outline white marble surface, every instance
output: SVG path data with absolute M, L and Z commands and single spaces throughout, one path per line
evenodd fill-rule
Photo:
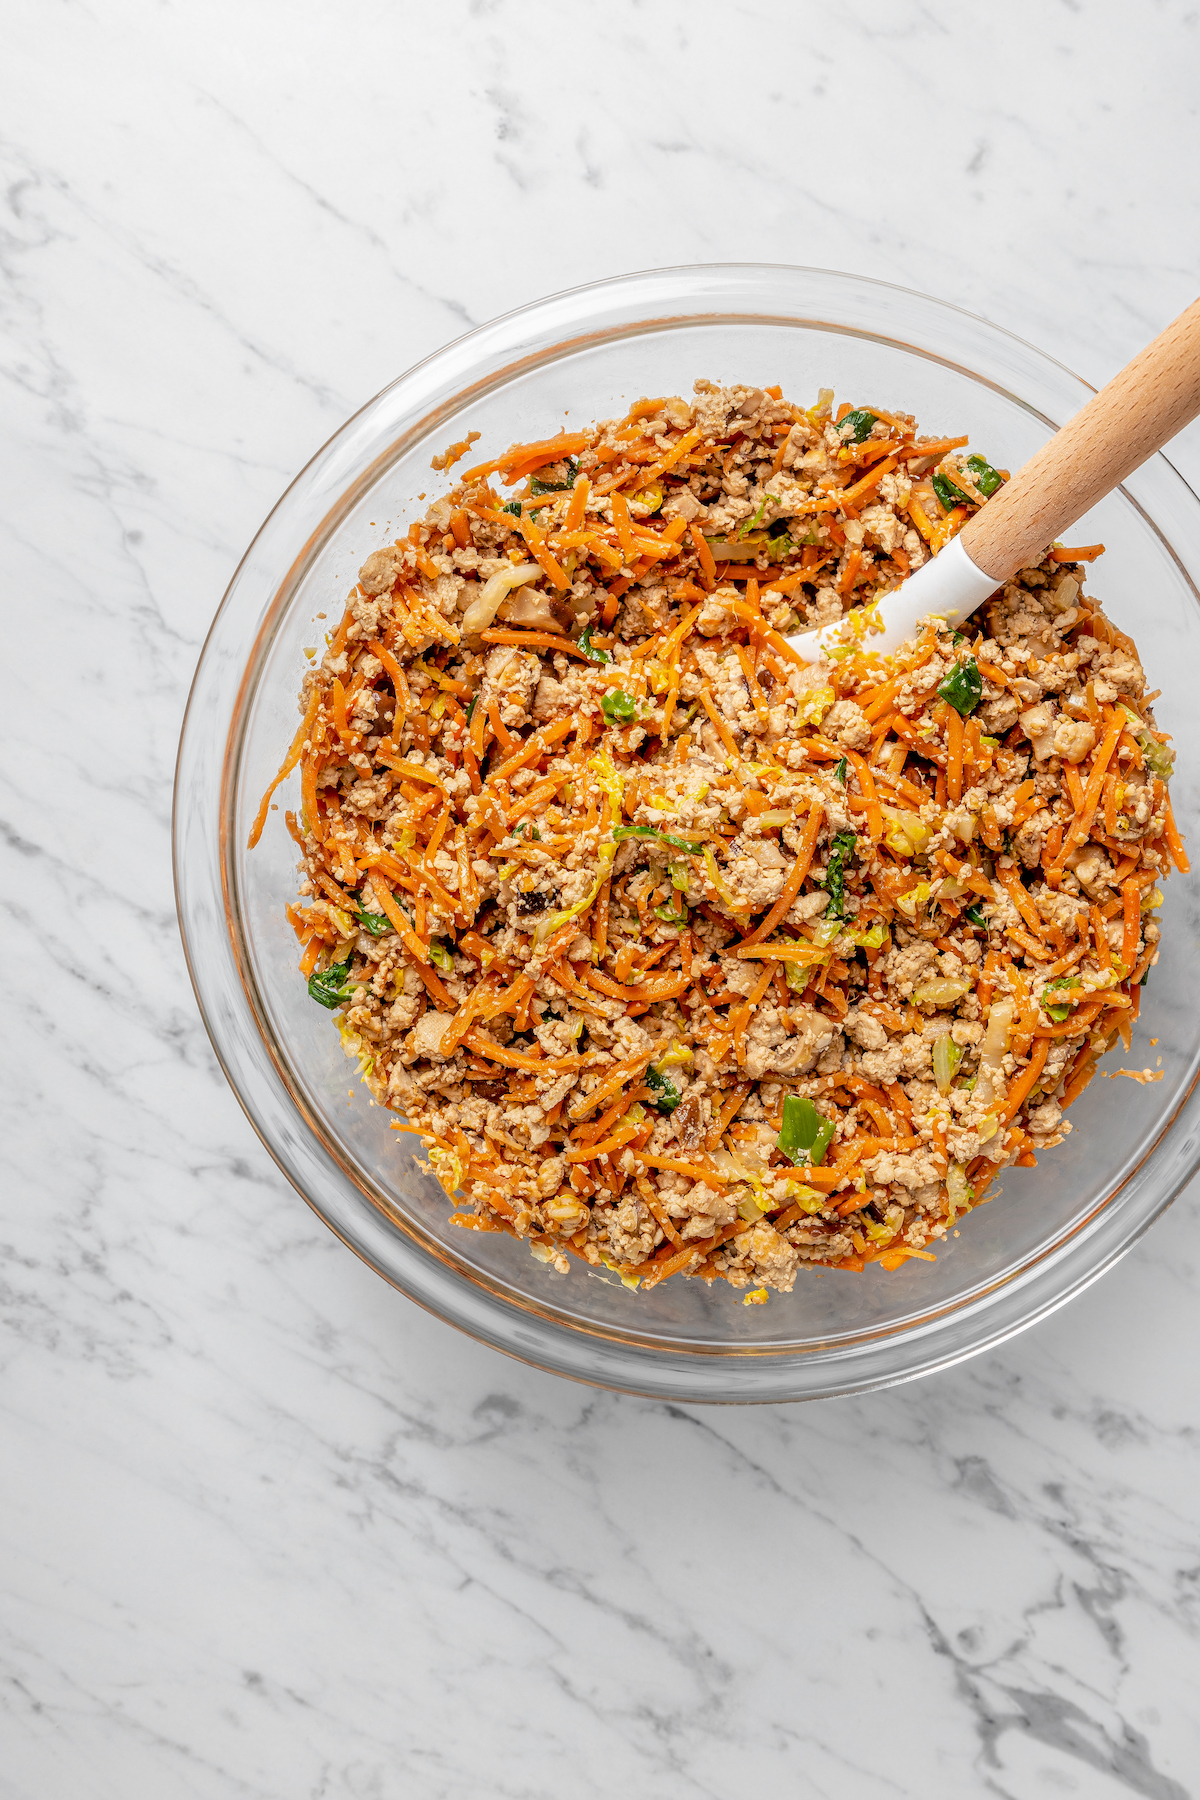
M 804 1409 L 682 1410 L 575 1388 L 503 1360 L 406 1305 L 329 1237 L 273 1170 L 220 1077 L 195 1011 L 174 926 L 168 854 L 170 781 L 181 707 L 202 635 L 240 552 L 285 481 L 348 413 L 402 368 L 473 322 L 576 280 L 672 261 L 777 258 L 889 276 L 988 314 L 1100 381 L 1196 292 L 1198 19 L 1180 0 L 1021 0 L 1007 6 L 637 3 L 534 9 L 511 0 L 79 5 L 9 0 L 0 68 L 5 351 L 0 502 L 8 664 L 2 704 L 6 912 L 0 1425 L 0 1794 L 7 1800 L 394 1800 L 398 1797 L 784 1797 L 1136 1796 L 1165 1800 L 1200 1794 L 1200 1615 L 1197 1192 L 1073 1307 L 1001 1351 L 904 1390 Z M 1200 435 L 1176 450 L 1195 480 Z

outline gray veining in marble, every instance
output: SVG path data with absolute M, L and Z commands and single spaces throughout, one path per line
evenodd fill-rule
M 0 1795 L 5 1800 L 525 1800 L 752 1795 L 758 1800 L 958 1800 L 965 1796 L 1180 1800 L 1200 1794 L 1199 1273 L 1195 1190 L 1102 1282 L 1036 1331 L 965 1367 L 895 1392 L 801 1409 L 687 1410 L 574 1388 L 487 1353 L 401 1301 L 329 1236 L 276 1174 L 223 1082 L 197 1017 L 174 928 L 168 852 L 170 781 L 183 698 L 206 627 L 242 548 L 289 477 L 348 413 L 404 367 L 473 323 L 553 289 L 627 269 L 693 260 L 796 260 L 887 277 L 977 309 L 1099 382 L 1196 294 L 1198 13 L 1178 0 L 1017 0 L 1007 7 L 632 0 L 541 10 L 502 0 L 105 4 L 10 0 L 0 66 L 4 384 L 0 529 L 8 658 L 4 700 L 4 1194 L 0 1219 Z M 1195 428 L 1171 452 L 1191 480 L 1200 476 Z

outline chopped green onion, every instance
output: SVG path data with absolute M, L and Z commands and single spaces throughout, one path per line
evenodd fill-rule
M 669 924 L 683 926 L 689 917 L 686 905 L 680 895 L 678 912 L 668 904 L 658 905 L 652 908 L 653 916 Z
M 501 511 L 519 518 L 522 512 L 522 503 L 518 500 L 514 500 L 502 506 Z
M 611 723 L 627 723 L 633 720 L 636 714 L 636 703 L 632 696 L 619 689 L 615 689 L 606 694 L 601 701 L 601 709 L 606 719 Z
M 990 465 L 984 457 L 978 454 L 974 454 L 967 458 L 967 467 L 971 472 L 974 483 L 978 490 L 986 496 L 992 495 L 1002 484 L 1002 478 L 996 469 Z
M 757 510 L 751 518 L 744 522 L 737 535 L 738 541 L 753 530 L 765 511 L 768 504 L 778 498 L 769 494 L 764 497 Z
M 876 416 L 864 410 L 856 409 L 846 414 L 837 424 L 836 428 L 839 433 L 843 433 L 849 428 L 852 434 L 848 442 L 861 443 L 866 439 L 877 420 Z
M 453 956 L 447 947 L 437 939 L 430 941 L 429 948 L 429 958 L 434 965 L 448 972 L 452 972 L 454 967 Z
M 988 929 L 988 921 L 982 910 L 980 905 L 977 903 L 964 909 L 964 916 L 974 925 L 984 929 Z
M 941 505 L 948 513 L 958 504 L 971 505 L 970 497 L 944 474 L 939 473 L 932 476 L 931 484 Z
M 848 774 L 848 761 L 846 757 L 842 757 L 833 770 L 834 778 L 844 786 L 846 785 Z
M 982 698 L 982 677 L 974 657 L 970 655 L 958 662 L 944 678 L 936 690 L 940 698 L 944 699 L 964 717 L 973 712 Z
M 687 864 L 668 860 L 668 871 L 673 887 L 679 891 L 686 891 L 690 883 L 691 873 Z
M 636 837 L 659 842 L 692 855 L 702 855 L 704 848 L 704 843 L 682 838 L 645 825 L 622 825 L 614 828 L 611 835 L 616 842 L 624 838 Z
M 776 1147 L 797 1164 L 804 1162 L 812 1166 L 820 1166 L 837 1127 L 819 1112 L 812 1101 L 804 1096 L 788 1095 L 784 1101 L 781 1130 L 778 1135 Z
M 645 1079 L 646 1085 L 652 1089 L 657 1096 L 654 1103 L 661 1114 L 669 1115 L 678 1107 L 682 1098 L 681 1092 L 671 1079 L 651 1066 L 646 1072 Z
M 311 998 L 327 1009 L 332 1010 L 352 997 L 358 983 L 350 979 L 350 956 L 343 963 L 331 965 L 321 972 L 312 974 L 308 981 L 308 992 Z
M 465 711 L 465 722 L 468 726 L 471 721 L 473 713 L 478 701 L 479 696 L 476 693 L 470 700 Z
M 593 646 L 591 636 L 595 621 L 590 621 L 578 639 L 578 647 L 588 659 L 597 664 L 606 664 L 611 660 L 608 654 L 603 650 Z

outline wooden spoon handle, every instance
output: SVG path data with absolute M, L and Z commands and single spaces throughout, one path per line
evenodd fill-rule
M 1200 412 L 1200 303 L 1198 299 L 1072 417 L 963 528 L 959 540 L 977 567 L 1000 584 L 1020 568 L 1036 562 L 1056 538 L 1095 503 L 1111 491 Z

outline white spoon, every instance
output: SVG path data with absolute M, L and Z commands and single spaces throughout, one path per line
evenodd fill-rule
M 884 631 L 866 636 L 868 648 L 886 654 L 917 635 L 917 620 L 932 613 L 957 626 L 1019 569 L 1037 561 L 1060 534 L 1200 413 L 1200 303 L 1198 299 L 1071 418 L 961 530 L 939 554 L 877 602 L 877 615 Z M 844 619 L 787 639 L 806 661 L 817 661 L 822 648 L 846 639 Z

